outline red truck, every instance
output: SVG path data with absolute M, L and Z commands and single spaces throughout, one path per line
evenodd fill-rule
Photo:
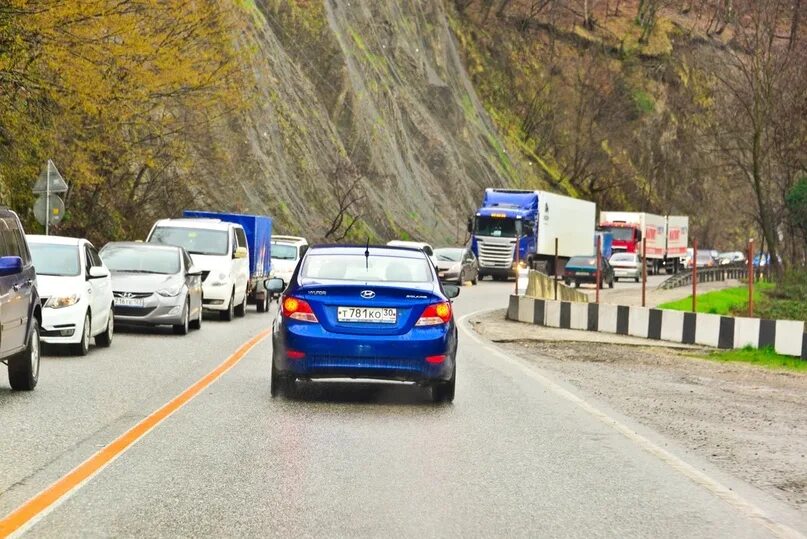
M 664 268 L 669 273 L 677 273 L 684 265 L 688 243 L 688 216 L 664 216 L 642 212 L 625 212 L 603 211 L 600 215 L 600 229 L 611 233 L 613 238 L 613 253 L 628 252 L 642 254 L 642 241 L 646 242 L 646 256 L 651 274 L 657 274 Z

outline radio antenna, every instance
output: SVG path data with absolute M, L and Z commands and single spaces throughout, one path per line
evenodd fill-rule
M 366 248 L 364 253 L 366 264 L 366 270 L 369 270 L 369 258 L 370 254 L 369 249 L 369 236 L 368 236 L 366 244 Z

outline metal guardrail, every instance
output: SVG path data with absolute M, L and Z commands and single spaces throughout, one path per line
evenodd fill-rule
M 731 279 L 742 280 L 748 278 L 748 270 L 747 263 L 743 262 L 709 268 L 697 268 L 697 283 L 725 281 Z M 692 270 L 688 270 L 672 276 L 667 279 L 658 286 L 659 289 L 669 289 L 686 286 L 691 286 L 692 282 Z

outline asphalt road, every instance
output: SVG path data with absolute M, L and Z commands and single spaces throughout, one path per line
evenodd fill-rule
M 646 431 L 532 366 L 503 354 L 462 329 L 460 343 L 457 396 L 453 405 L 432 405 L 427 391 L 408 386 L 348 382 L 304 384 L 296 400 L 269 398 L 270 340 L 263 340 L 226 374 L 24 530 L 34 537 L 235 536 L 400 536 L 757 537 L 784 536 L 803 525 L 786 509 L 764 495 L 684 453 L 654 433 Z M 118 334 L 110 350 L 93 349 L 86 358 L 48 356 L 43 361 L 40 384 L 33 393 L 12 393 L 4 383 L 0 391 L 0 514 L 9 513 L 206 374 L 270 323 L 272 314 L 256 314 L 252 308 L 246 318 L 229 323 L 207 320 L 202 330 L 185 337 L 141 332 Z M 456 305 L 458 316 L 505 306 L 512 284 L 485 282 L 474 288 L 465 287 Z

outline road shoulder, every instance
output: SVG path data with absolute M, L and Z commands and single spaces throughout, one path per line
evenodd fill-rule
M 601 400 L 618 412 L 669 438 L 723 470 L 787 503 L 803 516 L 807 516 L 807 409 L 807 375 L 759 368 L 743 364 L 714 362 L 693 357 L 693 350 L 664 348 L 635 342 L 633 338 L 608 335 L 585 339 L 590 333 L 545 328 L 503 320 L 503 311 L 495 311 L 471 317 L 470 324 L 479 334 L 515 355 L 555 374 L 580 391 Z

